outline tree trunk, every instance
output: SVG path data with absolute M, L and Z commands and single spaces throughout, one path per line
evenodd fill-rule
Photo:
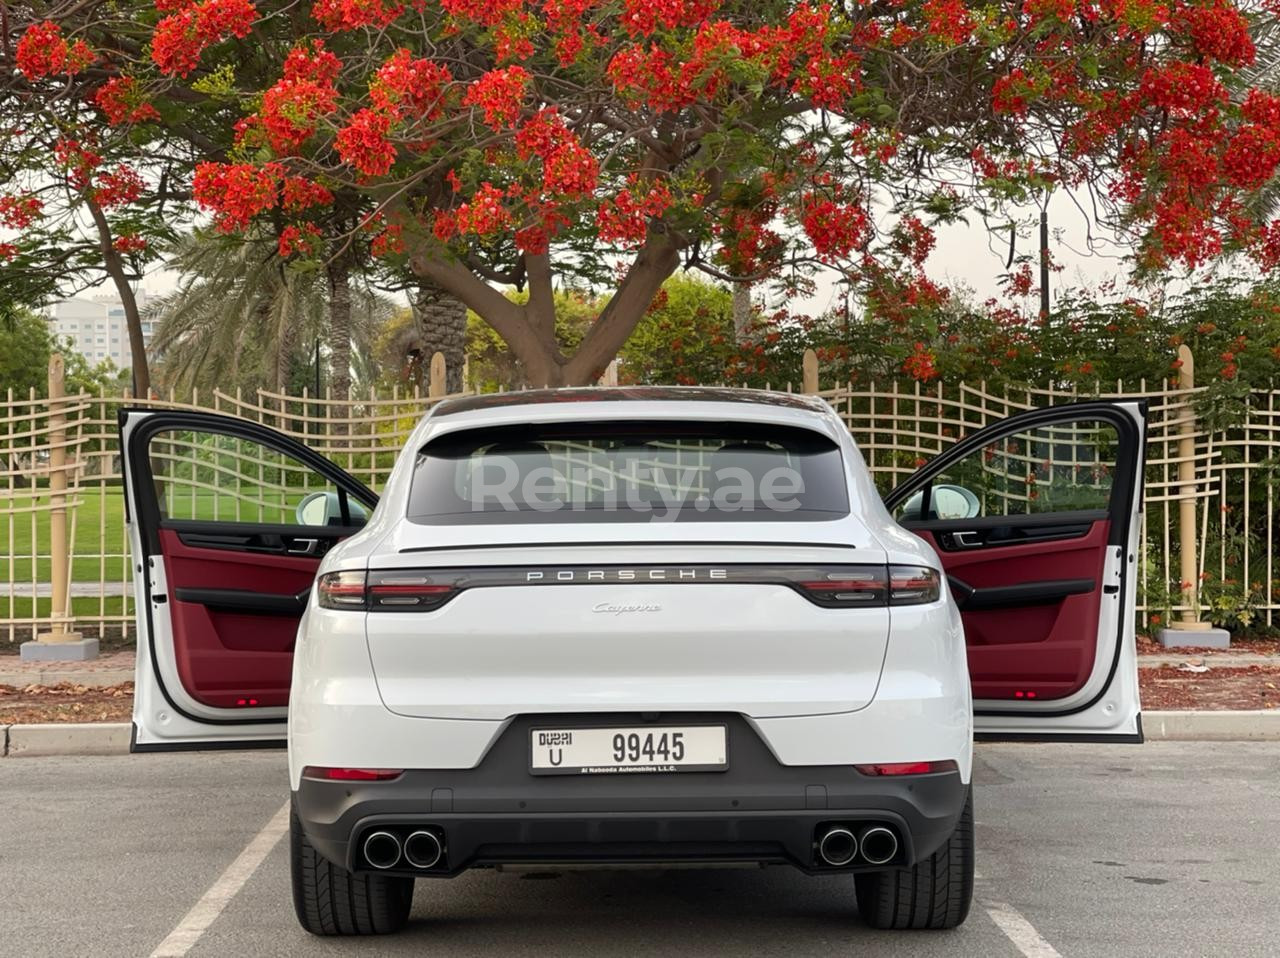
M 334 423 L 336 433 L 345 434 L 351 383 L 351 332 L 352 310 L 349 263 L 345 254 L 340 253 L 326 265 L 329 290 L 328 308 L 329 312 L 328 342 L 330 351 L 330 385 L 332 398 L 339 401 L 332 409 L 332 416 L 339 421 Z
M 415 274 L 451 293 L 473 310 L 498 333 L 522 365 L 527 384 L 534 387 L 594 384 L 633 331 L 664 282 L 679 265 L 678 248 L 660 224 L 652 228 L 622 282 L 573 355 L 566 358 L 554 338 L 554 308 L 549 257 L 526 256 L 531 298 L 526 306 L 516 305 L 431 240 L 406 233 L 405 241 L 413 244 L 410 259 Z
M 280 324 L 277 332 L 273 365 L 273 388 L 279 394 L 283 394 L 287 388 L 290 363 L 296 343 L 298 327 L 286 310 L 280 310 Z M 264 299 L 259 308 L 260 320 L 263 324 L 269 322 L 276 305 L 270 297 Z
M 442 352 L 446 362 L 446 377 L 445 392 L 451 394 L 461 392 L 464 387 L 463 378 L 466 344 L 467 307 L 454 295 L 427 281 L 420 281 L 413 303 L 413 312 L 419 335 L 422 368 L 429 373 L 431 359 L 435 352 Z
M 740 345 L 746 342 L 749 337 L 754 318 L 751 294 L 751 284 L 747 282 L 737 282 L 732 285 L 732 315 L 734 338 L 735 343 Z
M 101 208 L 90 195 L 86 194 L 86 203 L 97 230 L 105 268 L 115 287 L 124 311 L 130 346 L 132 386 L 135 397 L 146 398 L 150 396 L 151 384 L 148 362 L 137 301 L 125 270 L 123 258 L 115 248 L 110 226 Z

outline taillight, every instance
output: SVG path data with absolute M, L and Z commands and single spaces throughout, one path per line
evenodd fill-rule
M 305 766 L 301 775 L 305 778 L 338 781 L 367 781 L 390 780 L 398 777 L 403 774 L 404 769 L 358 768 L 332 767 Z
M 365 571 L 343 571 L 327 573 L 321 576 L 317 585 L 319 607 L 330 609 L 361 610 L 366 608 L 365 581 Z
M 886 566 L 854 566 L 823 569 L 786 570 L 787 578 L 812 601 L 821 606 L 835 608 L 884 606 L 886 602 L 888 580 Z
M 861 774 L 871 776 L 897 776 L 926 774 L 942 772 L 954 772 L 958 770 L 958 764 L 953 760 L 868 764 L 855 765 L 854 768 Z
M 428 611 L 438 608 L 456 593 L 457 589 L 453 576 L 442 576 L 426 573 L 385 571 L 370 573 L 368 579 L 368 598 L 370 611 Z
M 406 572 L 386 571 L 366 573 L 362 571 L 329 572 L 320 577 L 318 584 L 318 599 L 320 607 L 330 609 L 380 611 L 429 611 L 440 607 L 457 592 L 456 576 L 450 574 L 440 575 L 422 572 Z
M 941 579 L 938 572 L 928 567 L 900 566 L 889 566 L 889 604 L 894 605 L 925 604 L 937 601 L 940 597 Z

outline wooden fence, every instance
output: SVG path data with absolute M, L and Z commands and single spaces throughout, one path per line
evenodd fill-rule
M 1208 604 L 1206 617 L 1274 623 L 1280 613 L 1280 583 L 1276 582 L 1275 480 L 1280 461 L 1280 392 L 1257 392 L 1227 427 L 1201 429 L 1195 414 L 1200 390 L 1186 381 L 1179 388 L 1143 383 L 1079 390 L 989 388 L 981 382 L 954 387 L 910 385 L 820 386 L 811 354 L 797 388 L 826 398 L 845 421 L 882 489 L 890 488 L 930 458 L 980 427 L 1025 409 L 1096 397 L 1145 400 L 1149 405 L 1145 516 L 1140 559 L 1139 609 L 1145 623 L 1170 613 L 1194 621 Z M 425 394 L 395 390 L 339 401 L 329 396 L 215 393 L 144 400 L 83 395 L 60 398 L 56 382 L 47 398 L 8 396 L 0 405 L 0 635 L 13 643 L 39 631 L 129 634 L 132 628 L 131 568 L 125 532 L 116 418 L 124 406 L 205 410 L 259 422 L 298 439 L 377 490 L 381 488 L 412 427 L 443 394 L 438 387 Z M 442 363 L 433 363 L 434 383 L 444 382 Z

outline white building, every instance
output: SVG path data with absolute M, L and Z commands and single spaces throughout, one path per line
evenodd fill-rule
M 78 297 L 61 301 L 52 306 L 50 318 L 51 330 L 60 342 L 69 340 L 74 348 L 92 365 L 108 359 L 119 369 L 129 369 L 133 366 L 124 307 L 117 296 L 100 295 L 92 298 Z M 149 348 L 153 332 L 153 322 L 145 318 L 142 322 L 143 339 Z M 139 310 L 143 309 L 146 301 L 146 293 L 140 289 L 137 294 Z

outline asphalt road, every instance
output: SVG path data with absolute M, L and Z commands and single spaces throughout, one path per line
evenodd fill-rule
M 358 955 L 735 955 L 1036 956 L 1272 956 L 1280 953 L 1280 842 L 1280 744 L 1159 743 L 1142 746 L 981 745 L 976 776 L 980 881 L 974 909 L 964 927 L 952 933 L 878 933 L 859 925 L 847 879 L 809 879 L 787 869 L 597 873 L 537 877 L 479 872 L 448 882 L 419 882 L 410 928 L 397 938 L 313 939 L 297 927 L 290 905 L 286 840 L 264 848 L 260 835 L 288 796 L 281 752 L 0 760 L 0 956 L 148 956 L 196 911 L 208 924 L 187 951 L 190 956 Z M 242 885 L 219 883 L 220 877 L 253 859 L 255 849 L 266 854 Z M 222 892 L 225 908 L 208 907 Z

